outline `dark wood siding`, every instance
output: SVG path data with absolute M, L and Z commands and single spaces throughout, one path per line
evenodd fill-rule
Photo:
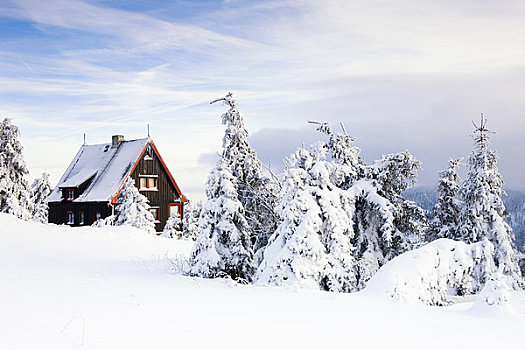
M 61 202 L 49 202 L 49 217 L 48 221 L 51 223 L 60 224 L 67 224 L 67 212 L 73 212 L 75 219 L 75 224 L 70 226 L 85 226 L 92 225 L 95 220 L 96 213 L 99 212 L 102 218 L 109 217 L 112 213 L 112 208 L 109 202 L 90 202 L 78 203 L 67 201 Z M 79 214 L 82 210 L 84 213 L 84 225 L 79 225 Z
M 180 198 L 165 169 L 152 147 L 149 144 L 148 146 L 144 154 L 143 154 L 131 176 L 135 181 L 136 186 L 140 189 L 140 175 L 152 175 L 157 176 L 157 190 L 141 190 L 140 192 L 147 197 L 150 202 L 150 206 L 155 207 L 159 207 L 159 223 L 156 224 L 156 228 L 157 232 L 162 231 L 169 216 L 169 204 L 180 203 Z M 151 158 L 151 160 L 144 159 L 146 158 Z

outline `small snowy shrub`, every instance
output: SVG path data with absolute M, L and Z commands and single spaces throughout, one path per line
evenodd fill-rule
M 175 213 L 175 214 L 169 217 L 165 225 L 162 233 L 161 236 L 168 238 L 181 238 L 183 234 L 182 229 L 182 223 L 181 221 L 178 213 Z
M 497 272 L 490 277 L 485 286 L 481 291 L 478 296 L 477 302 L 481 302 L 485 304 L 491 306 L 500 306 L 505 304 L 509 302 L 510 298 L 510 290 L 509 286 L 505 282 L 505 277 L 501 273 Z
M 114 215 L 110 215 L 110 216 L 96 220 L 92 225 L 94 227 L 101 227 L 110 226 L 114 225 L 115 217 Z

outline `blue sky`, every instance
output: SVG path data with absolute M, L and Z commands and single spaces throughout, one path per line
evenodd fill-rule
M 237 97 L 254 145 L 262 159 L 278 168 L 282 158 L 303 142 L 310 143 L 320 138 L 306 122 L 310 119 L 345 123 L 367 161 L 379 158 L 381 154 L 409 150 L 424 163 L 418 184 L 434 187 L 437 171 L 445 167 L 449 157 L 467 157 L 472 146 L 471 123 L 484 111 L 495 134 L 492 145 L 500 154 L 500 169 L 509 188 L 525 189 L 524 129 L 525 91 L 525 4 L 520 1 L 291 1 L 67 1 L 5 0 L 0 2 L 0 115 L 12 117 L 21 130 L 27 161 L 33 177 L 46 170 L 56 182 L 82 143 L 83 133 L 87 133 L 87 143 L 108 142 L 112 134 L 122 133 L 129 139 L 146 137 L 146 124 L 150 123 L 153 138 L 183 190 L 191 198 L 203 198 L 204 179 L 213 163 L 213 155 L 220 147 L 223 128 L 219 118 L 225 107 L 208 103 L 231 90 Z

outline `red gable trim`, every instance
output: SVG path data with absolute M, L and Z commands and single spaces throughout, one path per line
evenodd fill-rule
M 174 179 L 171 173 L 166 165 L 152 140 L 149 140 L 144 147 L 139 156 L 125 178 L 126 179 L 114 197 L 112 197 L 111 202 L 113 205 L 117 202 L 119 195 L 125 185 L 125 183 L 129 177 L 133 172 L 138 165 L 139 162 L 143 156 L 147 149 L 148 145 L 152 144 L 151 145 L 153 149 L 165 170 L 166 171 L 171 182 L 174 186 L 183 203 L 188 202 L 187 198 L 182 193 L 180 189 Z

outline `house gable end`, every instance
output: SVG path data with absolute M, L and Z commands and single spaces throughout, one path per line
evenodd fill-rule
M 158 150 L 152 140 L 149 140 L 142 150 L 131 168 L 127 174 L 126 179 L 131 175 L 135 180 L 137 187 L 140 187 L 139 179 L 140 171 L 142 169 L 137 169 L 141 161 L 154 161 L 156 157 L 159 162 L 161 170 L 165 173 L 169 181 L 170 186 L 172 186 L 173 190 L 179 196 L 179 201 L 184 203 L 187 202 L 187 198 L 183 195 L 181 191 L 168 168 L 162 158 Z M 111 199 L 111 203 L 116 203 L 119 195 L 125 184 L 125 181 L 123 181 L 118 191 Z M 146 157 L 150 157 L 152 159 L 143 159 Z M 147 174 L 141 174 L 144 175 L 149 175 Z

